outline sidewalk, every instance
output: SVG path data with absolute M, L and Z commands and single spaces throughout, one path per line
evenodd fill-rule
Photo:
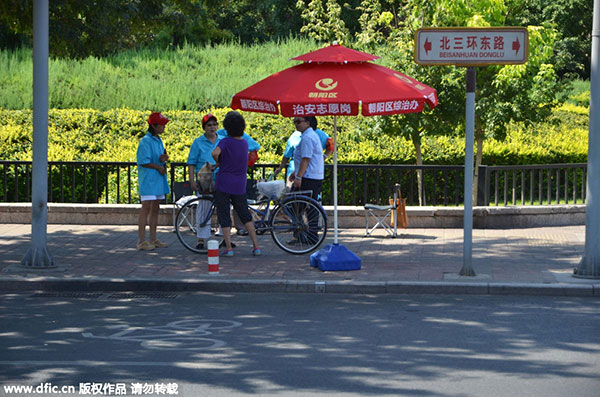
M 199 255 L 185 250 L 170 227 L 159 227 L 159 239 L 169 243 L 169 247 L 148 252 L 136 251 L 137 226 L 89 225 L 48 225 L 48 248 L 57 265 L 56 269 L 28 270 L 20 266 L 21 259 L 31 246 L 31 226 L 27 224 L 0 224 L 0 291 L 46 290 L 75 291 L 129 290 L 134 291 L 229 291 L 383 293 L 531 294 L 568 296 L 600 296 L 600 280 L 579 279 L 571 276 L 584 251 L 585 226 L 574 226 L 510 229 L 474 229 L 472 262 L 476 277 L 465 277 L 457 275 L 463 264 L 463 229 L 408 228 L 395 239 L 385 236 L 378 230 L 374 237 L 363 237 L 365 229 L 344 229 L 339 231 L 339 242 L 362 258 L 362 269 L 355 271 L 323 272 L 309 265 L 309 256 L 290 255 L 279 249 L 268 235 L 259 236 L 263 257 L 252 257 L 250 241 L 247 237 L 233 236 L 237 245 L 234 258 L 220 258 L 220 275 L 209 275 L 206 255 Z M 326 244 L 333 243 L 333 230 L 329 230 Z

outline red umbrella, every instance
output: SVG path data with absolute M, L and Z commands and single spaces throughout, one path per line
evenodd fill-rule
M 281 113 L 285 117 L 302 116 L 349 116 L 358 115 L 361 104 L 363 116 L 369 116 L 421 112 L 426 102 L 432 108 L 437 105 L 437 95 L 434 89 L 408 76 L 385 67 L 365 61 L 363 56 L 360 61 L 340 61 L 340 54 L 351 50 L 338 44 L 292 59 L 309 59 L 310 54 L 317 54 L 316 61 L 310 60 L 304 63 L 276 73 L 234 95 L 231 108 L 249 111 L 276 114 Z M 324 61 L 326 53 L 330 53 L 332 61 Z M 349 59 L 360 58 L 356 56 Z
M 334 62 L 341 63 L 358 62 L 373 61 L 381 57 L 345 47 L 335 43 L 330 46 L 328 46 L 290 59 L 306 62 L 321 62 L 330 63 Z
M 388 68 L 369 62 L 379 57 L 335 44 L 291 59 L 305 62 L 276 73 L 234 95 L 231 107 L 239 110 L 283 115 L 287 117 L 302 116 L 334 116 L 334 230 L 335 234 L 334 243 L 338 244 L 337 214 L 337 116 L 357 116 L 361 107 L 363 116 L 370 116 L 420 112 L 424 109 L 425 102 L 432 109 L 438 104 L 436 90 L 408 76 Z

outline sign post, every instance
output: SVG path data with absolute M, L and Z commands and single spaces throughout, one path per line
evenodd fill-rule
M 466 82 L 466 118 L 465 133 L 466 137 L 465 154 L 464 199 L 464 220 L 463 265 L 459 273 L 462 276 L 476 276 L 472 264 L 473 189 L 475 104 L 476 82 L 476 66 L 483 66 L 495 64 L 521 64 L 527 62 L 528 48 L 528 33 L 525 27 L 459 28 L 427 28 L 419 29 L 415 35 L 415 62 L 422 65 L 451 65 L 467 67 Z

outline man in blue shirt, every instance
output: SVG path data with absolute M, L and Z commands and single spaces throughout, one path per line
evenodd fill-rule
M 313 199 L 317 199 L 320 194 L 324 177 L 324 159 L 321 141 L 316 133 L 310 125 L 310 119 L 307 117 L 295 117 L 294 124 L 297 129 L 302 134 L 301 139 L 293 154 L 294 167 L 295 171 L 291 173 L 288 179 L 292 182 L 294 190 L 311 190 Z
M 274 179 L 287 166 L 286 179 L 288 179 L 295 169 L 293 160 L 292 162 L 288 161 L 293 158 L 294 151 L 299 144 L 302 136 L 300 131 L 296 130 L 287 140 L 286 145 L 280 165 L 274 172 Z M 317 128 L 317 122 L 316 117 L 310 117 L 309 120 L 313 129 L 317 134 L 320 140 L 323 150 L 325 150 L 324 159 L 327 159 L 333 151 L 333 139 L 328 136 L 325 132 Z
M 311 120 L 307 117 L 294 117 L 294 124 L 296 129 L 302 133 L 300 142 L 294 151 L 293 158 L 295 170 L 288 178 L 292 185 L 292 190 L 311 191 L 311 198 L 317 200 L 321 192 L 324 176 L 324 159 L 321 141 L 316 133 L 311 126 Z M 300 209 L 301 212 L 305 212 L 308 220 L 308 230 L 304 232 L 295 232 L 292 240 L 286 243 L 290 245 L 309 243 L 316 241 L 318 232 L 318 215 L 315 210 L 310 207 Z

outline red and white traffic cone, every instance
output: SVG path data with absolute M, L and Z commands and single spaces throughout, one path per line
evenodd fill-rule
M 219 275 L 219 244 L 217 240 L 209 240 L 207 244 L 208 248 L 208 271 L 209 275 Z

